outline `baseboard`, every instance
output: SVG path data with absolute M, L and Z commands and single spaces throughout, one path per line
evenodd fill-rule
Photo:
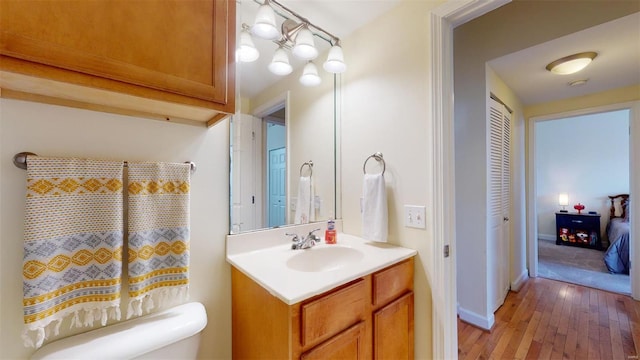
M 525 281 L 529 278 L 528 273 L 528 269 L 524 269 L 523 271 L 518 277 L 515 281 L 511 282 L 511 290 L 516 292 L 520 290 Z
M 490 330 L 495 322 L 495 317 L 492 312 L 488 317 L 484 317 L 475 313 L 471 311 L 466 310 L 462 308 L 458 307 L 458 314 L 461 320 L 466 322 L 470 324 L 485 330 Z
M 550 241 L 554 241 L 556 240 L 556 236 L 552 234 L 538 234 L 538 239 L 543 240 Z

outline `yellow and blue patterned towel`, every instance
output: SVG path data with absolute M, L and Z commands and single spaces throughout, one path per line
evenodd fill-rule
M 28 156 L 23 269 L 23 303 L 25 328 L 22 336 L 26 346 L 40 347 L 52 329 L 57 336 L 61 321 L 68 315 L 73 315 L 71 326 L 90 326 L 98 319 L 104 326 L 109 318 L 120 320 L 119 310 L 122 265 L 123 221 L 123 206 L 122 185 L 123 162 Z
M 129 301 L 127 318 L 142 315 L 143 311 L 148 312 L 156 305 L 162 306 L 184 301 L 188 298 L 189 268 L 189 209 L 190 165 L 181 163 L 130 163 L 128 165 L 128 247 Z

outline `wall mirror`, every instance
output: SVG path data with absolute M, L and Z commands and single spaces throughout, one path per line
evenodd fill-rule
M 255 36 L 245 30 L 252 25 L 262 1 L 244 0 L 237 3 L 237 29 L 238 49 L 246 44 L 248 38 L 259 54 L 258 58 L 250 62 L 237 60 L 236 64 L 237 102 L 236 113 L 231 117 L 230 136 L 230 230 L 231 234 L 309 222 L 325 222 L 330 218 L 340 218 L 339 200 L 337 188 L 339 149 L 339 133 L 337 117 L 339 110 L 340 75 L 324 71 L 322 65 L 331 46 L 330 42 L 315 34 L 314 38 L 319 54 L 315 61 L 320 82 L 314 86 L 305 86 L 299 81 L 308 62 L 292 56 L 290 47 L 282 46 L 293 70 L 287 75 L 276 75 L 268 69 L 280 45 L 277 41 L 265 40 Z M 287 18 L 287 14 L 276 13 L 278 30 Z M 308 214 L 298 209 L 304 209 L 306 205 L 310 206 Z M 243 25 L 246 33 L 242 35 Z

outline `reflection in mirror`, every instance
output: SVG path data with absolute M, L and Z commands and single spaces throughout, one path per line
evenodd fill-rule
M 307 62 L 294 57 L 288 47 L 283 46 L 293 70 L 289 75 L 276 75 L 267 69 L 280 44 L 251 35 L 251 40 L 259 54 L 258 59 L 252 62 L 236 62 L 237 109 L 231 120 L 230 137 L 230 234 L 294 224 L 326 220 L 340 216 L 336 192 L 337 165 L 336 102 L 339 91 L 339 76 L 319 69 L 320 84 L 311 87 L 302 85 L 299 79 Z M 243 25 L 247 28 L 253 24 L 260 3 L 250 0 L 238 1 L 237 22 L 238 41 L 244 41 L 240 35 Z M 314 36 L 319 55 L 315 62 L 322 63 L 332 45 L 330 41 Z M 276 17 L 278 29 L 286 19 L 278 12 Z M 311 167 L 302 165 L 313 162 L 312 172 Z

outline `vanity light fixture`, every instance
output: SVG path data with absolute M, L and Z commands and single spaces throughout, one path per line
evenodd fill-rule
M 286 50 L 290 50 L 295 57 L 307 61 L 300 80 L 305 86 L 315 86 L 321 82 L 316 66 L 310 61 L 317 57 L 319 52 L 314 39 L 316 37 L 329 43 L 331 47 L 323 67 L 328 73 L 343 73 L 346 69 L 343 53 L 339 38 L 323 29 L 281 4 L 275 0 L 266 0 L 262 2 L 252 0 L 260 5 L 252 27 L 242 23 L 242 31 L 240 35 L 237 57 L 239 61 L 246 62 L 255 61 L 259 55 L 250 37 L 252 34 L 258 38 L 272 41 L 278 45 L 268 69 L 274 74 L 282 76 L 290 74 L 292 69 Z M 283 19 L 280 32 L 277 27 L 276 14 Z
M 292 71 L 292 66 L 290 65 L 288 55 L 281 45 L 275 52 L 271 62 L 268 66 L 268 69 L 273 73 L 277 75 L 281 75 L 282 76 L 290 74 Z
M 346 69 L 346 65 L 344 61 L 344 57 L 342 49 L 338 41 L 335 45 L 333 45 L 329 52 L 327 59 L 323 65 L 323 68 L 327 71 L 333 73 L 343 73 Z
M 572 74 L 577 72 L 583 69 L 590 64 L 593 59 L 597 56 L 597 52 L 583 52 L 564 57 L 549 63 L 546 67 L 547 70 L 555 74 L 563 75 Z
M 305 66 L 303 70 L 303 73 L 299 80 L 302 85 L 306 86 L 318 86 L 321 82 L 321 78 L 319 77 L 317 68 L 313 62 L 309 61 Z
M 312 32 L 308 29 L 308 25 L 305 23 L 303 23 L 303 27 L 298 30 L 295 39 L 295 45 L 293 46 L 292 53 L 301 59 L 306 60 L 311 60 L 315 59 L 318 55 L 318 51 L 315 45 Z
M 239 45 L 236 54 L 237 60 L 241 62 L 253 62 L 259 58 L 259 53 L 254 44 L 250 34 L 248 26 L 244 25 L 242 30 L 240 34 Z
M 264 4 L 260 6 L 256 15 L 253 26 L 251 28 L 251 32 L 255 35 L 263 39 L 270 40 L 274 40 L 279 38 L 280 34 L 276 26 L 276 22 L 275 13 L 273 9 L 270 4 L 270 0 L 265 0 Z

